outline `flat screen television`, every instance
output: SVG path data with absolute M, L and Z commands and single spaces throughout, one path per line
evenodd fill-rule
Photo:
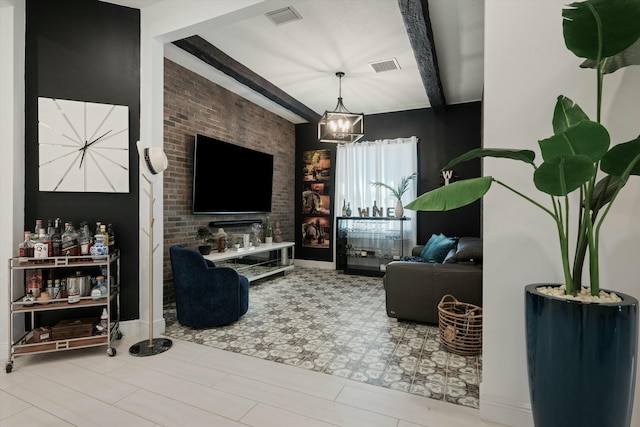
M 197 134 L 195 138 L 193 178 L 193 214 L 234 214 L 267 213 L 271 212 L 273 177 L 273 155 L 226 142 L 207 136 Z

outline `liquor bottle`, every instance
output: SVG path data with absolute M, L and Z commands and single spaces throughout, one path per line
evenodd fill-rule
M 34 242 L 33 248 L 34 254 L 34 259 L 40 259 L 48 257 L 48 246 L 46 240 L 46 233 L 44 228 L 40 228 L 38 238 Z
M 95 242 L 91 247 L 90 252 L 92 259 L 96 262 L 104 262 L 107 258 L 109 252 L 108 247 L 104 242 L 105 235 L 101 234 L 97 234 L 95 237 Z
M 96 285 L 92 288 L 91 292 L 91 296 L 93 300 L 100 300 L 106 298 L 107 294 L 107 288 L 104 282 L 104 276 L 97 276 L 96 279 Z
M 351 216 L 352 212 L 350 205 L 350 201 L 347 205 L 346 216 L 349 217 Z
M 376 202 L 374 199 L 372 210 L 372 216 L 375 217 L 377 216 L 377 208 L 378 210 Z
M 346 203 L 346 199 L 343 199 L 342 214 L 343 217 L 347 216 L 346 215 L 347 210 Z
M 96 228 L 94 234 L 94 240 L 96 235 L 100 234 L 101 230 L 101 222 L 97 221 L 99 222 L 96 222 Z
M 81 223 L 81 227 L 78 238 L 80 247 L 80 255 L 86 256 L 90 256 L 90 249 L 93 243 L 93 234 L 90 230 L 87 222 L 85 221 Z
M 51 235 L 52 247 L 52 256 L 61 256 L 62 252 L 61 251 L 61 235 L 60 222 L 60 218 L 56 218 L 54 224 L 54 229 Z
M 109 236 L 106 227 L 106 225 L 102 224 L 100 226 L 100 233 L 103 237 L 103 242 L 108 248 L 109 246 Z
M 66 295 L 62 295 L 60 279 L 54 279 L 54 294 L 53 298 L 58 299 L 62 299 L 60 298 L 66 297 Z
M 28 270 L 25 278 L 26 284 L 26 291 L 27 293 L 31 292 L 35 298 L 39 297 L 41 293 L 42 279 L 42 275 L 36 270 Z
M 33 238 L 37 238 L 38 237 L 40 228 L 42 228 L 42 220 L 40 219 L 36 219 L 35 223 L 34 232 L 32 235 Z
M 35 255 L 33 253 L 34 249 L 33 248 L 33 244 L 31 240 L 31 231 L 24 231 L 24 241 L 19 244 L 19 254 L 20 262 L 27 262 L 31 258 Z
M 47 292 L 51 297 L 51 298 L 55 298 L 54 284 L 52 279 L 48 279 L 47 282 L 46 290 Z
M 115 249 L 115 232 L 112 224 L 107 224 L 108 243 L 105 241 L 107 244 L 109 251 L 109 253 L 113 253 Z
M 102 334 L 106 334 L 108 333 L 109 321 L 109 317 L 106 306 L 102 312 L 100 319 L 100 329 Z
M 59 282 L 60 292 L 60 298 L 68 298 L 67 287 L 67 282 L 66 278 L 62 277 L 64 278 L 54 280 L 54 287 L 58 286 L 58 282 Z
M 63 256 L 78 256 L 79 254 L 78 236 L 76 232 L 72 222 L 67 222 L 69 223 L 65 223 L 65 231 L 62 235 L 62 246 L 61 248 Z
M 46 241 L 48 249 L 48 257 L 50 257 L 54 256 L 53 253 L 53 236 L 55 233 L 55 229 L 53 224 L 53 220 L 49 219 L 47 222 L 47 230 L 46 235 L 47 239 Z

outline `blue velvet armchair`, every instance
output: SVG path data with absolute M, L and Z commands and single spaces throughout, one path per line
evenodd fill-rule
M 248 311 L 249 293 L 249 283 L 247 277 L 238 274 L 233 268 L 223 267 L 217 267 L 195 250 L 178 245 L 174 245 L 169 248 L 175 289 L 177 318 L 181 325 L 196 328 L 202 328 L 225 325 L 235 322 Z

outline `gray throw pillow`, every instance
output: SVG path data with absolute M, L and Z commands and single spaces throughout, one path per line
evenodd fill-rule
M 481 238 L 470 237 L 460 238 L 458 243 L 456 253 L 452 256 L 446 259 L 445 263 L 471 262 L 480 263 L 482 262 L 483 254 L 483 243 Z

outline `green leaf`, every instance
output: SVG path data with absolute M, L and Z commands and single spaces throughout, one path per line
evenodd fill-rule
M 578 188 L 592 178 L 596 171 L 594 164 L 588 156 L 582 155 L 560 155 L 542 163 L 534 173 L 534 184 L 540 191 L 553 196 L 565 196 Z
M 614 176 L 623 176 L 628 168 L 631 167 L 627 175 L 640 175 L 640 136 L 637 138 L 627 142 L 616 145 L 609 150 L 602 159 L 600 167 L 602 171 Z
M 392 193 L 396 199 L 401 200 L 404 193 L 408 190 L 410 182 L 417 178 L 417 173 L 415 172 L 408 176 L 402 177 L 398 184 L 397 189 L 385 183 L 378 181 L 373 181 L 369 183 L 375 187 L 382 187 L 387 189 L 392 192 Z
M 594 188 L 590 209 L 593 210 L 599 210 L 603 206 L 610 202 L 617 189 L 623 180 L 619 177 L 608 175 L 597 183 Z
M 607 130 L 600 123 L 584 120 L 570 127 L 563 132 L 546 139 L 538 141 L 544 161 L 549 161 L 558 156 L 563 155 L 585 155 L 589 157 L 593 163 L 600 160 L 608 150 L 610 143 L 610 138 Z
M 619 69 L 632 65 L 640 65 L 640 38 L 634 44 L 620 53 L 606 59 L 605 65 L 602 70 L 604 74 L 609 74 L 613 73 Z M 589 68 L 594 69 L 597 67 L 597 63 L 593 60 L 587 59 L 579 66 L 582 68 Z
M 640 38 L 640 0 L 588 0 L 583 2 L 571 3 L 567 8 L 563 9 L 563 31 L 566 47 L 578 57 L 599 61 L 604 58 L 614 56 L 628 48 Z
M 423 194 L 408 204 L 405 208 L 417 211 L 446 211 L 451 210 L 468 205 L 483 197 L 490 188 L 493 178 L 489 177 L 484 177 L 474 178 L 458 181 L 433 190 Z
M 584 113 L 582 109 L 570 99 L 562 95 L 557 98 L 556 105 L 554 111 L 553 122 L 552 120 L 553 126 L 554 134 L 559 134 L 583 120 L 589 120 L 588 116 Z
M 480 148 L 471 150 L 456 158 L 450 161 L 443 169 L 450 169 L 455 165 L 462 162 L 477 158 L 487 157 L 506 158 L 522 161 L 534 165 L 535 153 L 530 150 L 495 149 L 485 149 Z

